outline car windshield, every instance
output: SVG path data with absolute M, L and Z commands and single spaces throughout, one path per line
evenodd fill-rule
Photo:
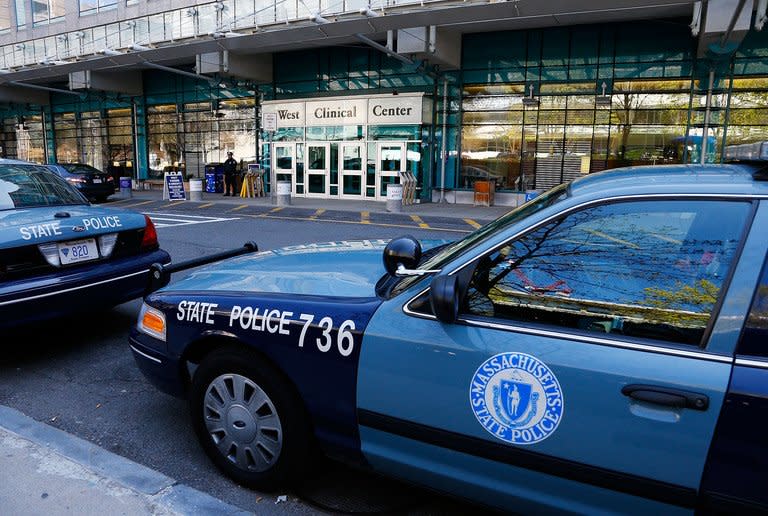
M 88 204 L 86 199 L 73 187 L 58 176 L 54 174 L 46 167 L 37 165 L 11 164 L 0 164 L 0 210 L 5 210 L 46 206 L 54 206 L 80 204 Z
M 523 219 L 554 204 L 567 196 L 568 183 L 564 183 L 535 198 L 529 202 L 518 207 L 488 224 L 471 233 L 462 239 L 447 245 L 418 265 L 420 269 L 433 270 L 440 270 L 443 266 L 490 236 Z M 419 276 L 407 276 L 392 290 L 393 296 L 405 290 L 422 277 Z
M 62 164 L 61 166 L 70 173 L 75 174 L 86 175 L 90 175 L 102 173 L 100 171 L 88 165 L 78 164 Z

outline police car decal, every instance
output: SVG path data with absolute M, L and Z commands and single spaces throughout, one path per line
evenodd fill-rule
M 470 386 L 470 402 L 476 418 L 485 429 L 496 438 L 512 444 L 529 445 L 542 441 L 554 433 L 563 417 L 564 401 L 559 382 L 547 365 L 531 355 L 515 352 L 499 353 L 488 359 L 477 369 Z
M 299 348 L 303 348 L 306 340 L 309 344 L 313 340 L 307 337 L 309 329 L 317 318 L 316 325 L 322 334 L 313 341 L 319 351 L 325 353 L 335 348 L 342 357 L 351 356 L 355 346 L 354 332 L 356 328 L 354 321 L 347 319 L 340 323 L 334 340 L 332 333 L 335 327 L 334 319 L 329 316 L 320 317 L 313 314 L 302 313 L 296 314 L 292 311 L 288 311 L 255 306 L 247 306 L 233 305 L 227 316 L 228 328 L 248 330 L 284 335 L 297 338 Z M 215 317 L 219 303 L 180 300 L 177 307 L 176 318 L 182 322 L 191 322 L 212 325 L 216 324 Z M 295 335 L 297 326 L 300 326 L 299 335 Z

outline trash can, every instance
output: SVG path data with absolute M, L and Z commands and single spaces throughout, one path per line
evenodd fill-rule
M 119 179 L 120 191 L 120 196 L 123 198 L 132 198 L 132 178 L 130 177 L 121 176 Z
M 189 184 L 189 199 L 192 201 L 202 201 L 202 179 L 190 179 Z
M 286 206 L 291 204 L 291 181 L 277 181 L 276 196 L 277 206 Z
M 401 212 L 403 204 L 403 185 L 401 184 L 391 183 L 387 185 L 386 210 L 389 212 Z
M 473 191 L 474 189 L 474 205 L 492 206 L 494 204 L 495 188 L 495 181 L 477 180 L 474 184 Z

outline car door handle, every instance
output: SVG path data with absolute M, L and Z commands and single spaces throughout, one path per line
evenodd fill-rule
M 623 386 L 621 393 L 635 400 L 666 406 L 678 408 L 686 408 L 703 411 L 707 409 L 709 404 L 709 398 L 704 394 L 652 385 L 636 384 L 630 384 Z

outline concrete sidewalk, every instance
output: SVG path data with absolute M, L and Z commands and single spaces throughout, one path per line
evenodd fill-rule
M 489 206 L 466 204 L 444 203 L 420 203 L 402 206 L 402 211 L 398 214 L 405 215 L 469 219 L 487 222 L 495 219 L 513 209 L 511 206 Z M 318 210 L 378 213 L 394 215 L 398 212 L 387 212 L 386 202 L 365 200 L 331 199 L 292 197 L 290 206 L 282 208 L 305 210 L 311 213 Z M 167 200 L 169 205 L 178 203 L 203 204 L 211 203 L 237 206 L 258 207 L 266 210 L 280 208 L 272 197 L 256 197 L 248 198 L 224 196 L 224 194 L 203 192 L 201 201 L 191 201 Z M 163 201 L 163 192 L 161 187 L 149 190 L 132 190 L 128 199 L 120 191 L 110 197 L 106 205 L 117 203 L 120 204 L 148 200 Z
M 7 515 L 91 515 L 99 514 L 135 516 L 158 515 L 245 515 L 250 513 L 187 486 L 179 484 L 169 477 L 105 450 L 93 444 L 30 418 L 11 408 L 0 405 L 0 512 Z

